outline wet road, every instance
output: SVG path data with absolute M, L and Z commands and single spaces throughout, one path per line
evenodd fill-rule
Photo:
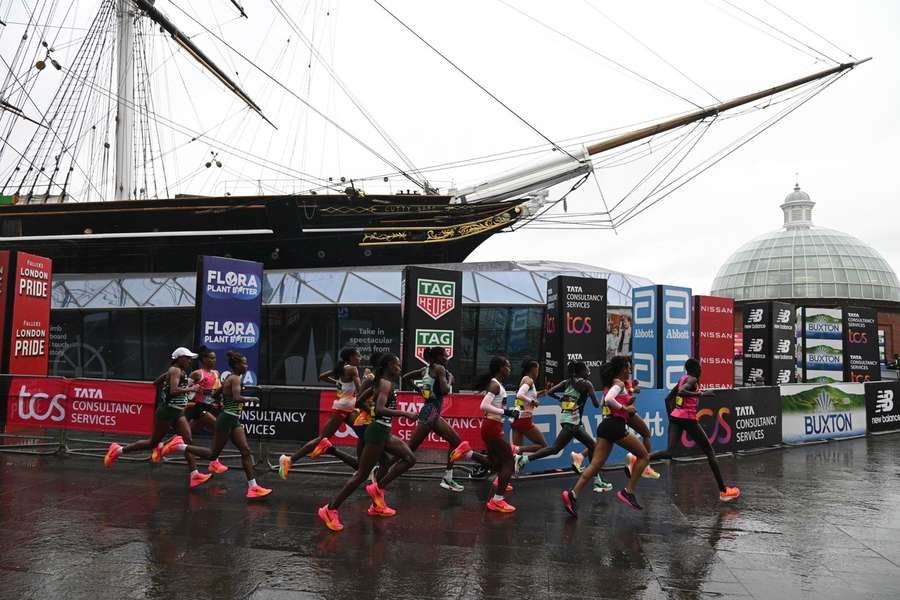
M 107 472 L 97 459 L 0 456 L 0 598 L 57 598 L 264 599 L 579 598 L 899 598 L 900 587 L 900 434 L 720 459 L 724 476 L 742 488 L 743 497 L 728 505 L 720 504 L 706 462 L 659 466 L 661 481 L 642 480 L 638 495 L 646 509 L 633 512 L 608 494 L 583 494 L 578 521 L 566 517 L 557 494 L 572 477 L 517 482 L 510 499 L 520 510 L 511 516 L 484 512 L 488 483 L 468 481 L 464 494 L 444 492 L 435 481 L 399 480 L 388 492 L 388 501 L 400 511 L 395 518 L 375 520 L 363 514 L 368 504 L 362 490 L 345 504 L 341 514 L 347 529 L 337 534 L 326 531 L 314 512 L 343 482 L 339 478 L 292 473 L 287 483 L 268 473 L 261 482 L 276 490 L 268 500 L 249 506 L 243 497 L 245 482 L 237 468 L 190 494 L 182 467 L 119 463 Z M 618 488 L 624 481 L 620 472 L 608 477 Z

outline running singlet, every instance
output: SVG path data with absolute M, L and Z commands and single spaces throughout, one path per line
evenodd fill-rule
M 372 393 L 364 400 L 355 419 L 353 425 L 357 427 L 371 424 L 374 411 L 375 394 Z M 363 383 L 362 389 L 360 391 L 360 398 L 374 384 L 368 381 Z
M 584 395 L 576 389 L 575 385 L 583 379 L 579 378 L 569 382 L 563 394 L 560 404 L 562 411 L 560 418 L 560 422 L 564 424 L 571 424 L 576 425 L 580 423 L 582 410 L 586 401 L 586 395 Z
M 679 393 L 676 396 L 674 403 L 675 408 L 671 411 L 671 416 L 691 420 L 697 420 L 697 416 L 698 396 L 684 396 L 680 395 L 681 389 L 689 375 L 684 375 L 679 379 L 678 386 Z
M 392 417 L 384 415 L 378 415 L 373 419 L 373 423 L 385 427 L 390 428 L 392 423 Z M 396 397 L 393 387 L 392 387 L 389 393 L 384 407 L 390 409 L 395 409 L 397 404 Z M 375 394 L 373 394 L 373 407 L 375 400 Z
M 429 369 L 421 380 L 420 390 L 421 395 L 426 404 L 432 404 L 440 414 L 442 408 L 443 396 L 443 392 L 435 378 L 431 374 Z
M 524 394 L 528 400 L 525 402 L 517 395 L 515 402 L 515 408 L 520 411 L 519 418 L 522 419 L 526 419 L 532 417 L 534 408 L 538 405 L 537 398 L 537 392 L 536 387 L 533 382 Z
M 239 418 L 244 406 L 243 402 L 230 397 L 230 393 L 226 392 L 223 395 L 222 404 L 223 412 L 225 413 Z
M 168 375 L 163 388 L 164 399 L 164 403 L 169 406 L 178 409 L 184 409 L 188 402 L 188 394 L 172 395 Z M 181 374 L 179 378 L 178 385 L 179 388 L 186 388 L 189 384 L 189 375 L 183 370 L 181 370 Z
M 336 385 L 336 398 L 333 403 L 332 408 L 339 411 L 350 412 L 355 409 L 356 397 L 356 389 L 354 381 L 346 382 L 339 380 Z
M 194 394 L 194 403 L 213 404 L 215 395 L 221 387 L 218 372 L 214 370 L 208 371 L 201 369 L 202 376 L 198 383 L 200 389 Z
M 605 402 L 603 405 L 602 413 L 604 418 L 611 417 L 619 418 L 628 421 L 629 413 L 625 409 L 626 407 L 631 405 L 634 401 L 634 397 L 628 389 L 624 389 L 614 398 L 622 407 L 621 409 L 609 407 Z M 604 397 L 608 393 L 609 388 L 604 389 Z
M 496 382 L 499 387 L 499 393 L 493 396 L 490 401 L 492 406 L 503 411 L 506 400 L 507 392 L 504 386 L 496 379 L 492 379 L 493 382 Z M 502 420 L 502 415 L 486 414 L 487 417 L 494 420 Z

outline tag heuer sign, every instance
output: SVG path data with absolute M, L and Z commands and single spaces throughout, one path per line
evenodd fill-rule
M 415 355 L 424 365 L 429 363 L 424 357 L 425 350 L 432 347 L 441 346 L 446 349 L 448 359 L 453 357 L 454 331 L 450 330 L 424 329 L 417 329 L 415 337 Z
M 431 317 L 436 320 L 452 311 L 455 307 L 455 301 L 456 283 L 452 281 L 443 281 L 423 278 L 418 280 L 417 285 L 417 305 L 420 309 Z

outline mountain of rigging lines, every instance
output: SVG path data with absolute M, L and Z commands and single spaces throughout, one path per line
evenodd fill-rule
M 461 262 L 489 237 L 539 212 L 550 186 L 589 176 L 594 168 L 592 157 L 634 145 L 673 130 L 717 118 L 722 113 L 814 84 L 816 92 L 865 60 L 839 64 L 798 79 L 568 150 L 561 148 L 557 158 L 440 195 L 414 171 L 397 170 L 424 190 L 391 195 L 369 195 L 353 186 L 323 184 L 324 193 L 244 196 L 177 195 L 170 199 L 151 198 L 153 156 L 161 152 L 151 124 L 160 118 L 153 108 L 141 39 L 155 25 L 254 113 L 270 124 L 262 107 L 149 0 L 102 0 L 100 11 L 83 42 L 76 61 L 66 68 L 63 83 L 43 116 L 31 115 L 27 103 L 2 101 L 0 116 L 39 124 L 8 178 L 0 184 L 0 249 L 26 250 L 53 258 L 56 271 L 69 273 L 190 271 L 198 254 L 216 254 L 263 262 L 267 268 L 345 267 L 393 264 Z M 98 120 L 87 90 L 115 105 L 115 157 L 110 157 L 107 143 L 102 163 L 115 170 L 112 200 L 71 202 L 72 174 L 86 169 L 74 159 L 85 128 Z M 98 78 L 104 70 L 115 71 L 116 91 L 105 89 Z M 51 59 L 53 48 L 44 43 L 47 59 Z M 87 184 L 98 190 L 91 178 L 86 172 Z M 214 154 L 207 167 L 218 160 Z

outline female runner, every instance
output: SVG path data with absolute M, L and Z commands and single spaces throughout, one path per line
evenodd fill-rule
M 627 390 L 625 382 L 630 380 L 630 363 L 627 357 L 615 356 L 601 367 L 601 381 L 605 391 L 604 406 L 609 408 L 608 413 L 598 426 L 596 446 L 591 462 L 580 476 L 573 489 L 562 491 L 562 498 L 565 509 L 572 515 L 577 517 L 577 496 L 588 482 L 599 472 L 611 452 L 613 444 L 618 444 L 635 455 L 634 468 L 631 469 L 629 482 L 624 489 L 617 492 L 616 496 L 619 500 L 637 510 L 642 509 L 634 494 L 635 487 L 648 460 L 648 453 L 638 438 L 626 429 L 628 415 L 636 412 L 633 405 L 634 397 Z
M 191 429 L 184 415 L 184 409 L 190 396 L 200 389 L 199 385 L 191 382 L 188 374 L 192 361 L 198 355 L 183 347 L 179 347 L 171 355 L 172 362 L 168 370 L 167 377 L 163 384 L 163 399 L 155 413 L 154 428 L 150 438 L 122 446 L 117 443 L 111 443 L 104 458 L 104 464 L 107 469 L 123 454 L 152 448 L 152 460 L 157 463 L 160 456 L 165 456 L 175 450 L 185 450 L 185 456 L 190 472 L 190 487 L 194 488 L 206 482 L 212 475 L 199 473 L 194 455 L 186 450 L 188 444 L 191 440 Z M 160 448 L 159 443 L 170 429 L 174 429 L 177 434 Z
M 487 457 L 498 476 L 496 481 L 494 494 L 487 504 L 488 509 L 497 512 L 508 513 L 513 512 L 517 509 L 506 501 L 504 495 L 509 488 L 509 481 L 514 471 L 514 455 L 513 448 L 503 437 L 503 420 L 504 416 L 514 419 L 519 416 L 518 410 L 505 408 L 507 393 L 501 382 L 510 376 L 511 368 L 507 358 L 496 356 L 491 359 L 488 371 L 477 380 L 477 389 L 485 391 L 480 407 L 484 414 L 481 430 L 481 435 L 487 449 Z
M 196 382 L 200 389 L 196 392 L 192 401 L 188 403 L 184 413 L 190 424 L 192 431 L 196 431 L 198 427 L 204 427 L 211 432 L 215 432 L 216 418 L 220 411 L 216 405 L 219 401 L 222 385 L 219 372 L 215 369 L 216 361 L 216 353 L 203 345 L 198 349 L 199 361 L 199 368 L 191 373 L 190 377 L 192 381 Z M 220 474 L 227 471 L 228 467 L 217 459 L 208 465 L 208 470 L 213 473 Z
M 539 404 L 537 387 L 535 381 L 539 375 L 540 365 L 536 360 L 528 359 L 522 362 L 522 375 L 514 406 L 519 412 L 519 417 L 511 423 L 513 445 L 518 447 L 522 453 L 537 451 L 548 446 L 540 429 L 533 422 L 533 411 Z M 522 441 L 527 438 L 533 444 L 523 446 Z
M 353 416 L 356 411 L 356 401 L 361 385 L 358 368 L 361 358 L 360 353 L 354 348 L 348 348 L 341 351 L 339 360 L 333 369 L 320 375 L 320 380 L 337 385 L 337 395 L 332 405 L 332 412 L 322 429 L 320 435 L 307 443 L 291 456 L 281 455 L 279 459 L 279 475 L 285 480 L 292 465 L 308 454 L 311 459 L 315 459 L 325 452 L 336 457 L 356 470 L 358 465 L 357 460 L 350 455 L 333 447 L 330 439 L 346 421 L 349 427 L 353 422 Z
M 318 515 L 330 530 L 339 531 L 344 528 L 339 519 L 338 509 L 343 502 L 364 481 L 383 453 L 387 450 L 400 457 L 399 461 L 393 464 L 380 483 L 374 482 L 365 487 L 373 503 L 366 512 L 371 516 L 389 517 L 395 515 L 396 511 L 386 505 L 384 497 L 384 488 L 394 479 L 414 465 L 416 461 L 415 456 L 402 440 L 391 434 L 391 422 L 393 417 L 417 418 L 417 414 L 396 410 L 396 397 L 392 381 L 398 377 L 401 371 L 399 358 L 391 354 L 387 354 L 382 357 L 375 374 L 374 389 L 375 393 L 374 418 L 371 424 L 366 427 L 364 445 L 357 470 L 332 501 L 318 509 Z
M 568 379 L 558 384 L 549 390 L 548 395 L 560 400 L 561 410 L 560 420 L 561 430 L 552 446 L 543 448 L 531 454 L 519 454 L 516 458 L 516 470 L 519 470 L 531 461 L 558 454 L 575 438 L 587 448 L 590 457 L 594 453 L 595 441 L 585 429 L 582 423 L 583 408 L 589 397 L 595 407 L 599 407 L 594 388 L 588 378 L 591 372 L 583 361 L 568 363 Z M 608 491 L 612 486 L 598 478 L 595 487 L 595 491 Z M 562 398 L 556 393 L 563 389 Z
M 670 393 L 670 397 L 674 397 L 669 413 L 668 449 L 654 453 L 650 456 L 651 460 L 671 458 L 678 438 L 683 430 L 706 455 L 710 467 L 716 479 L 720 492 L 720 500 L 728 502 L 740 496 L 740 490 L 736 487 L 727 487 L 724 483 L 713 449 L 697 418 L 698 399 L 702 396 L 712 395 L 713 391 L 699 392 L 699 381 L 701 374 L 701 363 L 694 358 L 689 358 L 685 363 L 686 374 L 681 377 L 678 383 Z M 629 454 L 627 458 L 629 466 L 634 462 Z M 667 408 L 670 403 L 667 397 Z
M 240 422 L 240 416 L 245 402 L 259 402 L 256 397 L 245 397 L 241 395 L 241 378 L 248 368 L 247 359 L 237 352 L 229 351 L 227 354 L 230 373 L 223 384 L 222 410 L 216 420 L 212 449 L 187 446 L 186 452 L 216 461 L 226 443 L 231 440 L 240 453 L 243 466 L 248 482 L 247 499 L 261 498 L 270 494 L 272 490 L 261 486 L 256 482 L 254 462 L 243 427 Z M 161 451 L 163 455 L 180 448 L 171 443 Z

